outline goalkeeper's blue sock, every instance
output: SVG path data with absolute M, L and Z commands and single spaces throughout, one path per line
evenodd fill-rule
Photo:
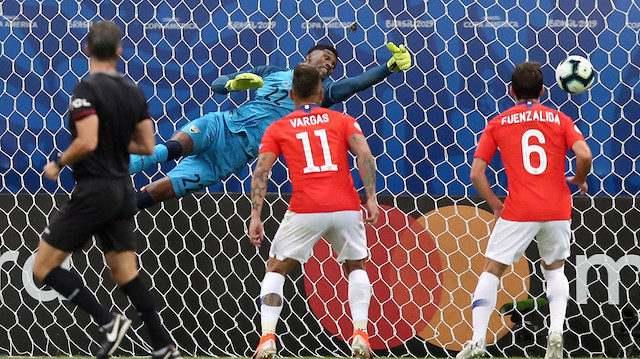
M 138 275 L 132 280 L 120 287 L 122 291 L 126 294 L 130 301 L 136 309 L 141 319 L 144 323 L 150 335 L 152 349 L 157 350 L 173 344 L 167 332 L 163 327 L 154 306 L 153 298 L 150 293 L 147 286 L 144 284 Z
M 167 160 L 167 156 L 168 152 L 167 147 L 163 144 L 159 144 L 154 147 L 154 153 L 151 155 L 136 155 L 134 154 L 130 155 L 130 160 L 129 173 L 134 174 L 145 170 L 158 163 L 164 162 Z
M 79 275 L 73 272 L 64 269 L 60 267 L 54 267 L 47 275 L 42 282 L 52 288 L 65 297 L 70 301 L 86 312 L 91 315 L 98 325 L 105 325 L 112 321 L 113 317 L 112 313 L 100 305 L 94 295 L 85 287 L 83 282 Z
M 159 144 L 154 147 L 154 153 L 151 155 L 131 155 L 130 160 L 129 173 L 132 174 L 140 172 L 149 168 L 156 164 L 179 158 L 182 154 L 182 146 L 179 141 L 170 140 L 162 144 Z

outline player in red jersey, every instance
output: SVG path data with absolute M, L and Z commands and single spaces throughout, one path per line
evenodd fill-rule
M 251 184 L 251 197 L 252 209 L 249 233 L 251 243 L 260 248 L 264 237 L 261 213 L 270 169 L 280 154 L 284 156 L 289 170 L 293 191 L 289 207 L 271 245 L 267 266 L 260 293 L 262 337 L 253 357 L 259 359 L 271 358 L 276 354 L 275 333 L 276 325 L 283 306 L 283 288 L 285 277 L 298 262 L 305 262 L 310 258 L 314 244 L 324 235 L 338 255 L 337 260 L 343 262 L 349 283 L 348 295 L 354 328 L 354 333 L 351 344 L 354 358 L 371 358 L 371 352 L 367 333 L 368 313 L 371 294 L 371 284 L 365 268 L 368 253 L 364 223 L 360 207 L 360 199 L 353 182 L 350 172 L 348 149 L 352 150 L 357 157 L 358 169 L 365 188 L 367 199 L 366 206 L 368 213 L 365 222 L 374 224 L 380 216 L 376 196 L 376 171 L 375 162 L 361 129 L 354 118 L 345 114 L 319 107 L 323 97 L 320 73 L 316 68 L 307 64 L 301 64 L 295 67 L 290 95 L 294 101 L 296 110 L 289 115 L 271 124 L 264 134 Z
M 474 294 L 472 306 L 473 337 L 457 355 L 458 359 L 478 358 L 486 355 L 486 334 L 490 316 L 496 307 L 497 289 L 501 276 L 509 265 L 518 260 L 535 237 L 539 248 L 542 270 L 546 283 L 546 291 L 550 312 L 550 321 L 546 359 L 558 359 L 562 357 L 563 338 L 562 334 L 569 292 L 568 281 L 564 273 L 564 261 L 569 255 L 570 240 L 571 194 L 567 182 L 578 186 L 582 195 L 588 190 L 586 178 L 591 168 L 592 154 L 581 133 L 569 117 L 559 111 L 548 108 L 539 103 L 543 90 L 542 73 L 539 63 L 525 62 L 518 65 L 513 72 L 511 92 L 517 102 L 515 106 L 494 118 L 489 122 L 481 137 L 475 153 L 470 175 L 473 185 L 491 207 L 497 220 L 487 246 L 485 264 Z M 501 148 L 500 153 L 508 179 L 508 194 L 504 205 L 491 189 L 485 171 L 497 148 Z M 571 149 L 576 155 L 576 175 L 565 178 L 566 150 Z

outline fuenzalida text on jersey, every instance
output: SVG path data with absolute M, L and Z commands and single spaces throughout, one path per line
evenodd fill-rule
M 323 113 L 321 114 L 310 114 L 305 116 L 289 119 L 290 124 L 294 128 L 301 126 L 312 126 L 318 124 L 324 123 L 328 123 L 330 119 L 328 113 Z
M 560 126 L 560 121 L 559 116 L 557 112 L 538 110 L 532 110 L 534 109 L 525 111 L 504 116 L 501 119 L 501 125 L 517 124 L 519 123 L 535 121 L 542 122 L 548 122 L 555 123 Z

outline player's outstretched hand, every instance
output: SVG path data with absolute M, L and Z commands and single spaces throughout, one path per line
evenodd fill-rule
M 373 224 L 377 223 L 379 216 L 379 209 L 377 201 L 373 200 L 368 200 L 366 204 L 367 210 L 367 216 L 365 220 L 365 224 L 369 224 L 373 225 Z
M 411 55 L 405 47 L 404 45 L 397 46 L 392 42 L 387 43 L 387 48 L 391 51 L 392 55 L 391 59 L 387 62 L 388 69 L 392 72 L 401 71 L 406 70 L 411 67 L 412 63 Z
M 570 176 L 566 178 L 566 181 L 571 184 L 577 185 L 579 187 L 580 191 L 580 193 L 584 195 L 587 192 L 588 188 L 586 181 L 580 181 L 576 180 L 575 176 Z
M 262 220 L 258 219 L 252 218 L 250 222 L 248 233 L 252 244 L 257 247 L 260 247 L 264 236 L 264 231 L 263 224 Z
M 236 75 L 234 79 L 229 80 L 225 85 L 226 89 L 230 91 L 237 91 L 242 90 L 253 89 L 258 88 L 263 86 L 263 80 L 261 76 L 251 73 L 244 73 Z

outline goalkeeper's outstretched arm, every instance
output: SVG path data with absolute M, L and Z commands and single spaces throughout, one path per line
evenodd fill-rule
M 324 86 L 324 97 L 321 106 L 327 108 L 336 103 L 341 102 L 356 93 L 374 85 L 382 81 L 393 72 L 409 69 L 412 63 L 411 55 L 403 45 L 397 46 L 392 43 L 388 43 L 387 48 L 392 52 L 392 57 L 388 60 L 386 64 L 373 68 L 358 76 L 341 80 Z
M 382 81 L 392 73 L 385 64 L 374 68 L 356 77 L 344 79 L 333 83 L 330 83 L 324 87 L 324 97 L 321 106 L 327 108 L 346 99 L 356 93 L 374 85 Z

